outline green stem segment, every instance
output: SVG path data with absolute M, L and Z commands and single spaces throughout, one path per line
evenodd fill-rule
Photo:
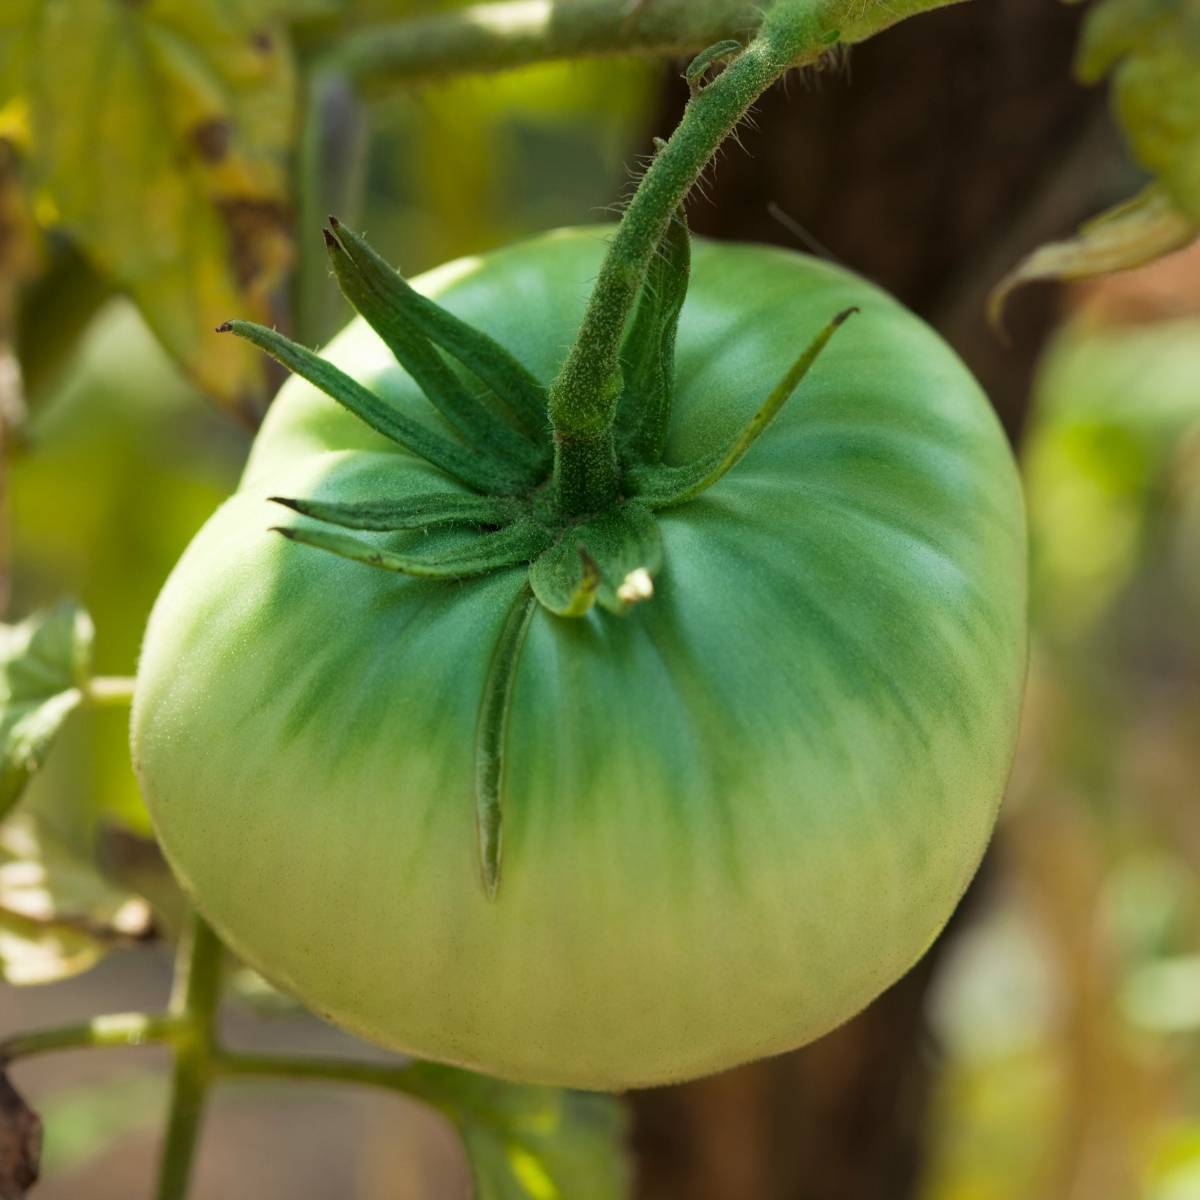
M 0 1064 L 61 1050 L 148 1046 L 184 1042 L 191 1033 L 188 1020 L 168 1014 L 127 1013 L 103 1015 L 86 1023 L 17 1035 L 0 1042 Z M 320 1080 L 367 1085 L 423 1097 L 425 1091 L 418 1084 L 419 1071 L 411 1064 L 393 1065 L 350 1060 L 247 1054 L 225 1051 L 214 1045 L 208 1062 L 213 1078 L 263 1078 Z
M 132 1047 L 170 1042 L 183 1031 L 183 1022 L 172 1014 L 150 1014 L 138 1012 L 102 1015 L 85 1023 L 15 1035 L 0 1042 L 0 1064 L 49 1052 L 74 1049 L 118 1047 Z
M 369 91 L 447 77 L 459 73 L 503 70 L 544 61 L 614 55 L 676 56 L 693 53 L 724 39 L 750 37 L 762 21 L 764 4 L 753 0 L 501 0 L 383 24 L 366 25 L 345 36 L 323 61 Z M 841 5 L 840 42 L 857 43 L 906 17 L 959 0 L 851 0 Z
M 837 31 L 827 15 L 844 7 L 835 0 L 781 0 L 765 16 L 759 35 L 712 83 L 694 93 L 675 132 L 649 166 L 614 235 L 587 308 L 579 334 L 549 392 L 548 411 L 555 430 L 555 486 L 559 509 L 569 516 L 601 511 L 614 503 L 619 491 L 619 470 L 613 428 L 623 384 L 620 353 L 625 327 L 637 302 L 651 262 L 670 221 L 714 155 L 761 93 L 792 67 L 819 57 Z
M 169 1012 L 179 1026 L 174 1035 L 175 1060 L 172 1074 L 170 1106 L 156 1194 L 157 1200 L 186 1200 L 189 1183 L 209 1087 L 215 1075 L 216 1021 L 221 981 L 222 947 L 214 932 L 200 916 L 194 914 L 190 928 L 180 944 Z
M 744 35 L 756 28 L 761 16 L 761 4 L 743 0 L 547 0 L 503 0 L 357 30 L 341 40 L 329 59 L 338 69 L 368 88 L 439 78 L 463 71 L 492 71 L 555 59 L 622 54 L 682 55 L 734 34 Z
M 215 1065 L 222 1077 L 306 1080 L 357 1084 L 422 1097 L 422 1091 L 416 1084 L 417 1073 L 413 1065 L 394 1065 L 347 1060 L 268 1055 L 226 1053 L 219 1056 Z

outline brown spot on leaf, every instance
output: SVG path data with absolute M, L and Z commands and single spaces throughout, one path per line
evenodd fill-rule
M 268 323 L 287 327 L 286 315 L 279 307 L 282 298 L 280 289 L 292 265 L 294 253 L 290 213 L 285 205 L 276 201 L 259 198 L 238 197 L 218 200 L 217 208 L 225 224 L 229 239 L 229 265 L 240 290 L 247 300 L 247 310 L 268 318 Z M 286 371 L 269 362 L 264 365 L 264 391 L 250 391 L 233 399 L 233 414 L 251 430 L 257 428 L 266 409 L 267 394 L 277 388 L 286 376 Z
M 42 1123 L 12 1086 L 4 1072 L 0 1070 L 0 1200 L 22 1200 L 38 1178 L 42 1139 Z
M 271 52 L 274 47 L 274 40 L 270 32 L 265 30 L 261 30 L 253 34 L 250 40 L 251 46 L 257 51 L 265 55 Z
M 273 287 L 291 264 L 290 222 L 284 206 L 276 201 L 246 198 L 228 198 L 218 201 L 218 207 L 230 237 L 231 266 L 240 287 L 247 292 Z
M 231 144 L 232 132 L 231 122 L 226 118 L 216 117 L 201 122 L 191 128 L 190 140 L 202 159 L 209 163 L 217 163 L 227 155 Z

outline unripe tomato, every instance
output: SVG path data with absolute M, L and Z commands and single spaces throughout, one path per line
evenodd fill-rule
M 677 379 L 666 462 L 700 457 L 744 424 L 816 329 L 849 305 L 860 310 L 823 352 L 791 401 L 733 471 L 700 497 L 657 514 L 664 550 L 653 597 L 622 616 L 598 610 L 575 620 L 535 610 L 516 676 L 508 729 L 502 882 L 492 899 L 479 884 L 473 792 L 480 697 L 499 633 L 528 574 L 522 563 L 459 582 L 392 575 L 273 536 L 277 495 L 363 502 L 463 488 L 363 425 L 299 377 L 284 386 L 256 442 L 241 486 L 200 531 L 163 589 L 145 637 L 133 717 L 133 757 L 167 857 L 201 911 L 243 958 L 323 1015 L 375 1043 L 510 1078 L 614 1089 L 684 1079 L 799 1046 L 849 1018 L 914 964 L 943 926 L 975 870 L 992 829 L 1013 752 L 1025 665 L 1025 534 L 1019 481 L 1001 428 L 972 376 L 934 332 L 880 290 L 838 267 L 779 249 L 698 242 L 677 340 Z M 548 383 L 574 337 L 604 250 L 604 229 L 560 232 L 431 272 L 414 285 L 495 338 Z M 324 357 L 431 428 L 445 426 L 361 318 L 328 345 Z M 454 545 L 462 530 L 373 535 L 381 546 Z

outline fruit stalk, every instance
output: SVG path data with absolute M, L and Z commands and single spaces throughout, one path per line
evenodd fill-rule
M 549 413 L 555 432 L 555 489 L 560 510 L 571 516 L 601 511 L 617 499 L 619 480 L 613 426 L 623 385 L 620 354 L 623 333 L 667 225 L 724 141 L 728 138 L 756 99 L 791 67 L 813 61 L 838 39 L 837 17 L 845 0 L 780 0 L 767 13 L 757 37 L 708 86 L 696 86 L 680 124 L 652 162 L 628 206 L 612 240 L 575 341 L 549 393 Z

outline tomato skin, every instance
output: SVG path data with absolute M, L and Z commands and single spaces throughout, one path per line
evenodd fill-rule
M 398 577 L 291 543 L 267 532 L 282 520 L 271 494 L 366 501 L 459 486 L 366 428 L 300 379 L 287 382 L 257 439 L 241 488 L 203 527 L 166 584 L 146 633 L 133 716 L 133 757 L 167 857 L 206 917 L 246 960 L 336 1023 L 386 1046 L 516 1079 L 611 1090 L 683 1079 L 798 1046 L 842 1023 L 908 969 L 940 931 L 975 869 L 991 832 L 1013 752 L 1025 664 L 1025 530 L 1019 483 L 1005 437 L 971 375 L 932 331 L 880 291 L 841 269 L 787 251 L 698 242 L 678 339 L 678 379 L 667 462 L 690 461 L 738 430 L 811 337 L 839 309 L 860 307 L 740 465 L 700 498 L 660 516 L 666 556 L 653 599 L 624 617 L 535 614 L 517 679 L 509 736 L 502 879 L 496 900 L 487 899 L 477 873 L 472 789 L 475 724 L 489 657 L 525 569 L 452 583 Z M 414 284 L 494 336 L 548 382 L 569 345 L 603 254 L 605 229 L 562 231 L 429 274 Z M 437 416 L 362 321 L 353 322 L 326 350 L 343 369 L 433 425 Z M 464 533 L 377 535 L 384 544 L 452 543 Z

